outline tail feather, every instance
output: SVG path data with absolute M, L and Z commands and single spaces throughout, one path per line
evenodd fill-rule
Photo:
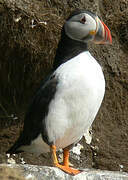
M 17 154 L 23 152 L 22 150 L 18 150 L 21 145 L 17 142 L 7 151 L 6 150 L 6 154 L 8 154 L 12 155 L 13 154 Z
M 21 134 L 17 140 L 11 148 L 7 151 L 6 150 L 6 154 L 11 154 L 9 155 L 14 154 L 18 154 L 19 153 L 24 151 L 18 149 L 25 143 L 23 143 L 24 141 L 23 142 L 24 137 L 22 132 Z

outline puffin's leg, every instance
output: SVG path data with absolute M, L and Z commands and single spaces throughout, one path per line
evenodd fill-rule
M 66 147 L 63 151 L 63 165 L 69 167 L 69 149 L 66 149 Z
M 69 165 L 69 150 L 65 149 L 67 150 L 64 150 L 64 163 L 63 161 L 64 165 L 60 165 L 58 162 L 57 156 L 56 153 L 56 146 L 54 145 L 52 145 L 51 148 L 53 160 L 54 165 L 59 168 L 63 171 L 67 173 L 72 175 L 76 175 L 80 173 L 80 171 L 76 169 L 70 168 Z
M 51 145 L 51 151 L 52 155 L 53 163 L 57 168 L 59 164 L 58 161 L 56 153 L 56 146 L 55 145 Z

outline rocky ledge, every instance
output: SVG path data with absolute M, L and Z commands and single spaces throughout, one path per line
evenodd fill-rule
M 9 178 L 11 175 L 11 179 L 14 179 L 15 179 L 15 177 L 13 178 L 13 174 L 15 176 L 15 174 L 20 172 L 21 174 L 21 176 L 16 176 L 20 178 L 16 178 L 16 179 L 20 180 L 21 179 L 34 180 L 128 180 L 128 173 L 115 171 L 107 171 L 91 169 L 83 169 L 83 172 L 75 176 L 73 176 L 66 174 L 62 171 L 59 169 L 54 167 L 40 166 L 24 164 L 25 165 L 11 164 L 1 164 L 0 166 L 0 170 L 3 170 L 2 173 L 0 173 L 0 177 L 3 179 L 10 179 L 4 177 L 8 175 Z M 9 173 L 11 174 L 7 173 L 7 168 L 9 172 L 10 170 L 11 172 Z M 2 178 L 2 174 L 3 172 L 3 176 Z M 12 171 L 15 171 L 15 173 L 13 172 Z M 3 171 L 5 170 L 6 168 L 6 171 Z

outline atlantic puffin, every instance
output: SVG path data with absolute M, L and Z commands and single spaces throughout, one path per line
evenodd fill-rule
M 23 129 L 18 139 L 15 143 L 6 153 L 13 154 L 25 151 L 38 154 L 45 153 L 51 151 L 54 165 L 64 171 L 72 175 L 80 174 L 79 170 L 69 167 L 69 151 L 72 146 L 80 140 L 83 135 L 89 128 L 92 124 L 101 105 L 105 91 L 105 81 L 101 66 L 89 52 L 87 45 L 89 41 L 98 44 L 112 44 L 112 39 L 110 31 L 106 25 L 100 20 L 98 16 L 91 12 L 86 10 L 75 10 L 68 18 L 65 22 L 61 32 L 61 36 L 56 53 L 52 70 L 46 79 L 42 82 L 40 87 L 33 98 L 25 117 Z M 63 165 L 59 164 L 56 153 L 58 149 L 63 149 Z

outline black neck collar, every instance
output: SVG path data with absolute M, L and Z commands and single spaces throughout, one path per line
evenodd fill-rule
M 87 43 L 85 43 L 78 41 L 70 39 L 65 33 L 64 28 L 62 30 L 60 42 L 59 42 L 55 57 L 54 63 L 53 66 L 53 70 L 54 70 L 58 67 L 63 63 L 67 61 L 81 53 L 85 51 L 87 51 Z

